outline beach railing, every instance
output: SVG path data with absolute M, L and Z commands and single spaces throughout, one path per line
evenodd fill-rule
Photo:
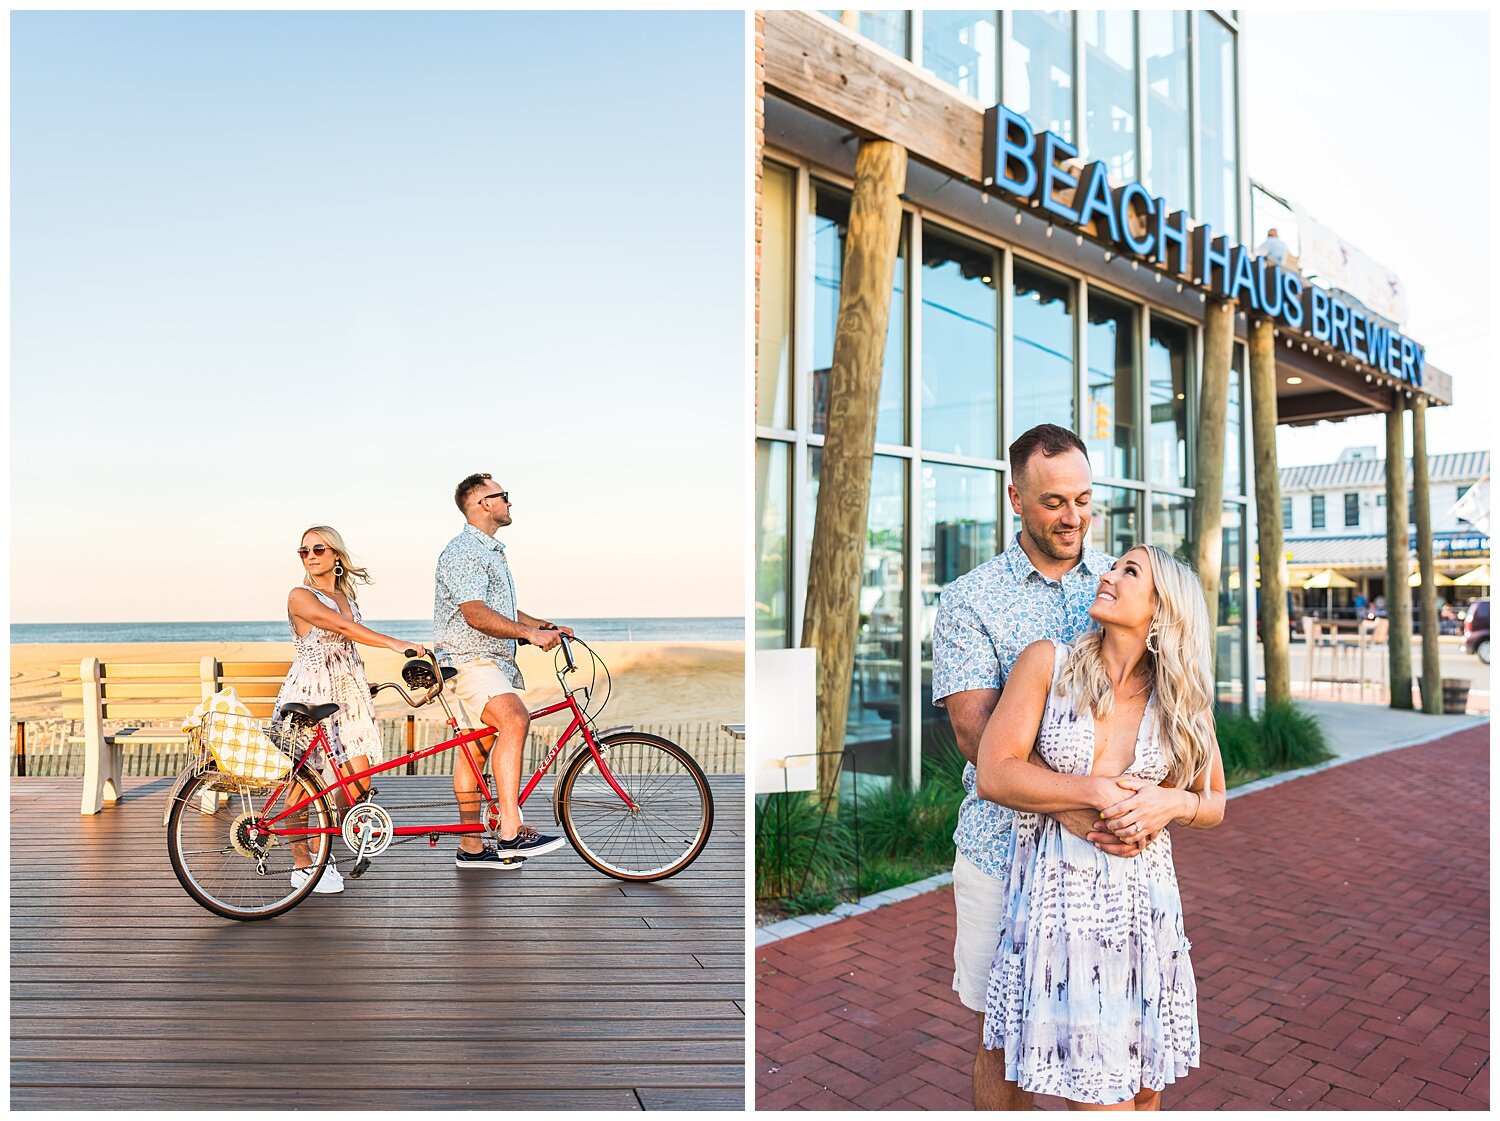
M 85 748 L 83 742 L 68 742 L 81 735 L 81 722 L 67 719 L 25 720 L 23 733 L 17 733 L 18 722 L 12 723 L 10 775 L 19 777 L 19 745 L 24 743 L 26 777 L 78 777 L 84 774 Z M 718 724 L 706 722 L 671 722 L 624 725 L 635 730 L 662 736 L 684 747 L 708 774 L 744 774 L 744 743 L 731 737 Z M 122 752 L 122 769 L 125 776 L 171 777 L 188 765 L 190 752 L 186 744 L 124 744 Z M 534 770 L 554 744 L 562 727 L 538 726 L 529 733 L 522 770 L 527 774 Z M 393 758 L 408 751 L 408 719 L 398 717 L 378 719 L 386 758 Z M 441 741 L 452 735 L 440 719 L 414 719 L 411 734 L 418 749 Z M 418 761 L 410 773 L 425 775 L 452 774 L 455 750 L 449 749 Z

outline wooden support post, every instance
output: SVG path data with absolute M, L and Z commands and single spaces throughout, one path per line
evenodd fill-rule
M 1210 639 L 1217 651 L 1217 617 L 1222 550 L 1223 487 L 1229 371 L 1233 350 L 1234 305 L 1228 301 L 1212 300 L 1206 306 L 1201 387 L 1199 394 L 1199 421 L 1197 426 L 1194 481 L 1195 491 L 1192 508 L 1193 566 L 1202 584 L 1207 603 Z
M 1443 714 L 1444 708 L 1441 670 L 1434 545 L 1431 518 L 1429 467 L 1425 429 L 1425 399 L 1418 394 L 1412 405 L 1412 479 L 1418 558 L 1422 582 L 1417 592 L 1422 642 L 1422 661 L 1421 684 L 1422 712 L 1430 714 Z
M 16 728 L 17 777 L 27 777 L 25 736 L 25 726 L 24 721 L 17 721 Z
M 84 739 L 84 769 L 81 814 L 90 815 L 100 812 L 105 802 L 115 802 L 120 799 L 122 746 L 107 742 L 103 729 L 103 683 L 100 661 L 92 656 L 81 660 L 80 669 Z
M 1277 417 L 1274 324 L 1268 317 L 1252 321 L 1250 340 L 1251 413 L 1260 580 L 1259 604 L 1267 704 L 1290 702 L 1288 610 L 1286 596 L 1287 584 L 1275 431 Z
M 1406 710 L 1413 709 L 1412 694 L 1411 635 L 1412 631 L 1411 590 L 1408 584 L 1409 555 L 1407 469 L 1404 434 L 1404 399 L 1398 392 L 1386 417 L 1386 537 L 1387 541 L 1386 596 L 1389 625 L 1389 662 L 1390 708 Z
M 891 142 L 865 140 L 856 155 L 854 187 L 828 391 L 826 432 L 809 565 L 801 646 L 817 649 L 819 788 L 825 799 L 837 793 L 858 621 L 860 579 L 865 551 L 877 405 L 901 220 L 901 196 L 906 180 L 907 150 Z
M 406 717 L 406 749 L 408 754 L 415 752 L 415 719 L 414 714 L 408 713 Z M 411 775 L 416 775 L 416 760 L 409 760 L 406 766 L 405 773 Z

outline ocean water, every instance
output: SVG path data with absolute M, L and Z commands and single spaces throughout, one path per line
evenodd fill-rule
M 11 644 L 75 643 L 248 642 L 289 642 L 288 624 L 284 619 L 271 621 L 223 621 L 201 622 L 26 624 L 10 625 Z M 602 618 L 571 619 L 559 617 L 555 621 L 572 627 L 578 636 L 588 641 L 737 641 L 745 638 L 744 620 L 738 617 Z M 366 625 L 379 632 L 426 643 L 432 640 L 432 622 L 429 618 L 417 620 L 365 620 Z

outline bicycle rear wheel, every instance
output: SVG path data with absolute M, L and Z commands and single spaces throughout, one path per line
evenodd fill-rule
M 643 733 L 621 732 L 599 740 L 606 768 L 637 808 L 629 807 L 609 783 L 586 746 L 569 761 L 559 781 L 559 815 L 569 841 L 587 863 L 608 876 L 638 882 L 661 880 L 682 871 L 696 859 L 708 841 L 713 821 L 713 799 L 703 771 L 684 749 L 662 738 Z
M 270 918 L 285 913 L 312 893 L 330 859 L 332 836 L 318 835 L 305 838 L 309 858 L 307 879 L 294 887 L 292 874 L 296 867 L 291 838 L 259 835 L 253 825 L 266 811 L 266 801 L 274 788 L 248 787 L 214 769 L 187 782 L 168 814 L 167 847 L 173 870 L 185 890 L 199 905 L 222 917 L 244 921 Z M 331 828 L 332 818 L 325 796 L 319 795 L 307 806 L 307 828 Z M 277 799 L 277 811 L 319 789 L 320 783 L 304 771 L 297 780 L 307 788 L 299 795 L 295 786 Z

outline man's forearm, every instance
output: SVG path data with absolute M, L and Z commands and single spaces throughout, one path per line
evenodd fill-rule
M 512 620 L 487 606 L 476 602 L 463 604 L 461 610 L 466 622 L 474 629 L 493 637 L 509 639 L 529 639 L 535 624 L 523 621 L 519 611 L 517 620 Z

